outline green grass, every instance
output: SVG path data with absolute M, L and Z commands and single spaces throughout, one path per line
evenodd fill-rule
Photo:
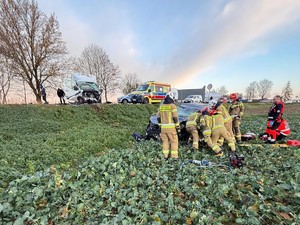
M 157 110 L 157 105 L 111 105 L 89 106 L 55 106 L 22 105 L 18 106 L 1 106 L 0 158 L 0 224 L 166 224 L 258 224 L 300 224 L 300 163 L 300 149 L 295 147 L 277 148 L 267 145 L 262 146 L 238 147 L 238 152 L 245 154 L 245 166 L 241 169 L 230 169 L 226 153 L 222 158 L 216 158 L 209 149 L 204 148 L 199 151 L 193 151 L 187 146 L 180 146 L 179 153 L 180 161 L 165 161 L 162 155 L 160 143 L 151 141 L 135 144 L 131 136 L 134 131 L 144 133 L 150 115 Z M 266 124 L 266 115 L 269 105 L 265 104 L 259 106 L 250 114 L 251 110 L 247 110 L 242 122 L 242 133 L 250 131 L 258 134 L 264 131 Z M 292 131 L 290 139 L 299 139 L 300 113 L 286 114 Z M 205 159 L 220 165 L 217 167 L 199 168 L 192 164 L 186 163 L 188 159 Z M 225 154 L 229 148 L 225 144 Z M 264 113 L 258 115 L 258 109 Z M 246 110 L 251 107 L 246 104 Z
M 40 170 L 48 167 L 53 164 L 62 164 L 67 167 L 76 164 L 78 160 L 82 160 L 92 155 L 99 154 L 103 154 L 107 149 L 118 148 L 126 148 L 132 146 L 132 141 L 131 136 L 134 131 L 144 133 L 151 114 L 156 111 L 157 106 L 153 105 L 127 105 L 71 106 L 15 105 L 13 106 L 0 106 L 0 112 L 1 116 L 0 121 L 1 128 L 0 135 L 0 153 L 1 157 L 0 172 L 0 182 L 7 181 L 24 173 L 28 173 Z

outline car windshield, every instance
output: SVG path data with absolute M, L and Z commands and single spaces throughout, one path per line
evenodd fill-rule
M 188 98 L 193 98 L 195 96 L 192 95 L 187 96 L 189 97 L 185 97 Z
M 177 107 L 178 115 L 182 117 L 187 117 L 194 112 L 198 111 L 199 109 L 191 107 L 187 107 L 179 106 Z
M 91 90 L 95 91 L 99 91 L 99 88 L 97 84 L 93 82 L 78 81 L 78 85 L 82 90 L 87 91 L 91 91 Z
M 141 85 L 135 90 L 138 91 L 146 91 L 148 89 L 149 85 L 148 84 L 146 85 Z

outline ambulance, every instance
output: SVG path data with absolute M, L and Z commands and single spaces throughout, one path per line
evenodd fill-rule
M 142 103 L 144 104 L 159 103 L 164 100 L 167 93 L 171 91 L 171 85 L 166 83 L 162 83 L 154 81 L 149 81 L 147 82 L 142 84 L 133 92 L 132 93 L 133 95 L 131 99 L 133 104 L 134 103 Z

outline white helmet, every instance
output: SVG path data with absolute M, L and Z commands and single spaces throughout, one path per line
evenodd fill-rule
M 175 97 L 173 92 L 169 92 L 166 94 L 166 98 L 168 95 L 171 99 L 175 99 L 173 98 Z
M 208 105 L 209 105 L 210 110 L 211 109 L 215 109 L 215 107 L 217 104 L 218 103 L 214 100 L 210 100 Z

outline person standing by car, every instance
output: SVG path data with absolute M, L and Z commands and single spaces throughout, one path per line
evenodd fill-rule
M 178 138 L 177 131 L 180 132 L 180 130 L 178 114 L 176 104 L 175 106 L 173 98 L 173 94 L 174 93 L 171 92 L 167 93 L 165 98 L 163 102 L 159 107 L 157 120 L 161 130 L 160 134 L 162 142 L 162 147 L 164 158 L 167 159 L 169 158 L 170 144 L 171 146 L 171 158 L 173 158 L 177 159 L 178 157 Z
M 44 86 L 42 85 L 40 86 L 41 90 L 41 94 L 43 101 L 44 99 L 44 104 L 49 104 L 46 99 L 46 91 Z
M 60 104 L 66 104 L 65 101 L 64 96 L 65 98 L 65 92 L 60 88 L 58 88 L 57 91 L 57 95 L 60 99 Z
M 244 109 L 244 105 L 238 98 L 238 94 L 236 93 L 232 93 L 231 95 L 230 93 L 231 104 L 229 107 L 229 113 L 231 116 L 233 120 L 232 122 L 233 132 L 237 143 L 241 143 L 241 132 L 240 130 L 241 118 L 244 114 L 245 108 Z
M 188 116 L 188 119 L 186 125 L 186 129 L 188 133 L 192 136 L 193 144 L 194 145 L 192 145 L 195 150 L 198 150 L 199 148 L 199 135 L 198 131 L 199 123 L 200 119 L 199 118 L 201 114 L 198 112 L 194 112 Z

